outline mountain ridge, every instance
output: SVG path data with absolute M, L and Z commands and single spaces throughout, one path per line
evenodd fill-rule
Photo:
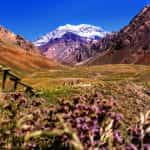
M 91 44 L 96 42 L 100 39 L 106 36 L 106 35 L 110 33 L 105 31 L 102 28 L 90 25 L 84 24 L 77 25 L 73 25 L 67 24 L 68 25 L 58 27 L 57 29 L 47 34 L 37 41 L 36 42 L 32 42 L 37 46 L 38 46 L 41 51 L 41 53 L 47 57 L 47 58 L 58 61 L 60 63 L 70 65 L 74 65 L 77 63 L 85 60 L 92 56 L 95 52 L 90 50 L 89 47 Z
M 86 24 L 82 24 L 76 25 L 67 24 L 63 26 L 60 26 L 54 30 L 50 32 L 43 36 L 42 36 L 32 43 L 36 46 L 40 46 L 39 47 L 44 45 L 48 43 L 51 40 L 53 40 L 57 38 L 61 38 L 62 36 L 68 32 L 70 32 L 82 37 L 86 38 L 90 40 L 92 39 L 92 40 L 99 37 L 100 38 L 104 37 L 105 35 L 109 33 L 110 32 L 105 31 L 101 28 L 96 26 Z
M 48 59 L 42 55 L 41 54 L 38 48 L 37 48 L 30 42 L 26 40 L 22 37 L 19 35 L 17 35 L 9 30 L 1 26 L 0 29 L 0 65 L 3 65 L 9 67 L 13 70 L 25 73 L 34 72 L 32 71 L 43 69 L 48 69 L 60 67 L 61 65 L 52 60 Z
M 7 44 L 8 43 L 14 46 L 19 47 L 25 50 L 26 51 L 35 52 L 33 53 L 38 53 L 40 52 L 38 48 L 34 46 L 31 42 L 27 40 L 23 37 L 19 35 L 14 33 L 11 31 L 0 25 L 0 38 L 1 44 L 2 42 Z
M 100 46 L 96 50 L 99 51 L 95 56 L 91 57 L 89 61 L 84 63 L 83 61 L 81 65 L 91 65 L 110 64 L 146 64 L 146 65 L 150 64 L 150 15 L 150 5 L 147 5 L 130 21 L 128 25 L 124 27 L 117 33 L 112 36 L 111 39 L 107 40 L 106 38 L 102 39 L 107 41 L 107 43 L 105 51 L 100 52 Z M 98 44 L 101 45 L 101 42 Z

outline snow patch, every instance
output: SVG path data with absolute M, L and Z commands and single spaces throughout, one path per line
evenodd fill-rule
M 60 38 L 65 34 L 69 32 L 70 32 L 82 37 L 87 38 L 87 40 L 96 40 L 96 39 L 105 37 L 109 32 L 106 31 L 99 27 L 91 25 L 85 24 L 76 25 L 66 24 L 66 25 L 58 27 L 57 29 L 43 36 L 36 41 L 32 43 L 36 46 L 42 46 L 46 44 L 51 40 L 58 38 Z

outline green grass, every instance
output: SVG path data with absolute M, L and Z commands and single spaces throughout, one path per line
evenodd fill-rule
M 64 98 L 62 97 L 68 98 L 73 94 L 77 93 L 77 91 L 70 86 L 60 86 L 62 87 L 58 87 L 54 89 L 41 89 L 42 93 L 41 96 L 46 99 L 47 99 L 48 103 L 55 104 L 58 102 L 56 101 L 60 99 L 58 98 Z

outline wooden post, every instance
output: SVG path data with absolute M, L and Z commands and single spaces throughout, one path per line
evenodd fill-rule
M 11 75 L 10 81 L 11 79 L 14 83 L 13 91 L 15 92 L 17 89 L 17 87 L 19 83 L 20 79 L 17 77 L 11 74 L 8 75 Z
M 14 91 L 18 90 L 17 89 L 18 81 L 20 80 L 15 80 L 14 85 Z
M 33 92 L 33 88 L 29 86 L 26 86 L 26 88 L 25 93 L 28 94 L 30 95 L 28 96 L 32 96 L 36 93 Z
M 24 88 L 25 86 L 25 93 L 30 96 L 34 96 L 35 94 L 32 87 L 29 86 L 21 82 L 18 83 L 23 86 Z
M 2 86 L 2 91 L 5 90 L 5 87 L 7 76 L 9 73 L 9 69 L 2 69 L 3 73 Z
M 11 70 L 7 68 L 2 69 L 4 68 L 0 68 L 0 72 L 1 70 L 3 74 L 2 81 L 2 91 L 4 91 L 5 90 L 6 82 L 8 75 L 10 78 L 10 80 L 14 82 L 13 91 L 15 92 L 17 90 L 17 86 L 20 85 L 24 87 L 25 89 L 25 91 L 24 91 L 27 95 L 31 96 L 35 96 L 36 94 L 33 90 L 33 88 L 21 82 L 21 79 L 12 73 L 8 72 Z

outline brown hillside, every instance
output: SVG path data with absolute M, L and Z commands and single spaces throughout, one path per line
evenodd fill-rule
M 59 67 L 59 64 L 51 60 L 49 60 L 40 54 L 38 48 L 37 48 L 30 42 L 25 40 L 25 39 L 18 35 L 16 35 L 8 30 L 2 27 L 0 27 L 0 65 L 3 65 L 9 67 L 15 71 L 20 71 L 24 73 L 33 72 L 34 70 L 49 69 Z
M 41 54 L 36 54 L 31 52 L 27 52 L 21 49 L 16 49 L 5 46 L 0 46 L 0 63 L 1 65 L 5 65 L 15 70 L 26 72 L 33 72 L 34 70 L 45 69 L 49 69 L 54 68 L 59 66 L 58 64 L 53 61 L 49 60 L 43 56 L 39 55 Z
M 100 41 L 99 52 L 97 55 L 88 60 L 85 64 L 91 65 L 106 64 L 122 64 L 120 63 L 129 64 L 146 64 L 146 65 L 150 64 L 150 15 L 150 6 L 146 6 L 138 15 L 134 17 L 130 23 L 119 32 L 113 35 L 112 35 L 111 39 L 109 38 L 102 41 Z M 104 43 L 103 41 L 108 41 L 103 44 Z

